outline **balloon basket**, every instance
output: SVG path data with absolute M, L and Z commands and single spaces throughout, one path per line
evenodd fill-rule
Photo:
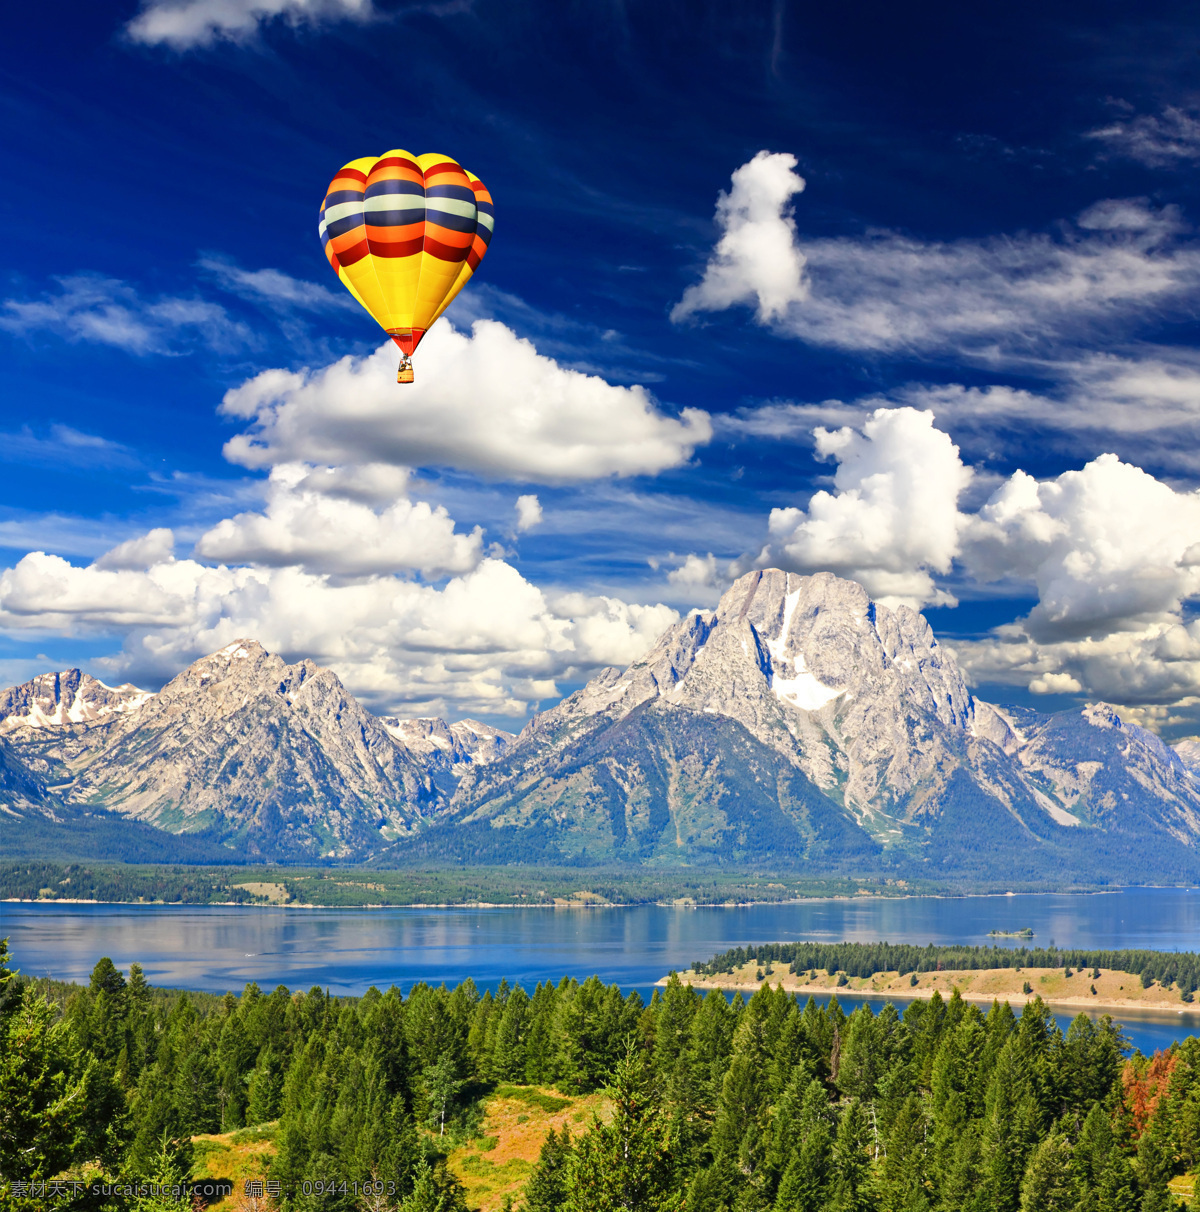
M 398 383 L 410 383 L 414 382 L 414 371 L 410 360 L 406 357 L 401 362 L 398 369 L 397 380 Z

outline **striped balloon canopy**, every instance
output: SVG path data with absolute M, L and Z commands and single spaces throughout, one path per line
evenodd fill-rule
M 412 382 L 411 356 L 423 337 L 470 278 L 488 249 L 493 227 L 492 196 L 480 180 L 447 156 L 435 154 L 417 155 L 394 149 L 377 158 L 367 157 L 348 162 L 334 178 L 321 205 L 319 233 L 327 257 L 343 284 L 394 340 L 402 352 L 398 382 Z

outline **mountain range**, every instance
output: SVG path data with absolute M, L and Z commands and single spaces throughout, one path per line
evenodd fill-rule
M 578 691 L 531 720 L 518 736 L 469 720 L 379 718 L 361 707 L 333 672 L 305 660 L 291 665 L 247 639 L 195 662 L 154 695 L 128 685 L 113 689 L 77 670 L 46 674 L 0 694 L 0 841 L 13 855 L 34 844 L 44 854 L 52 833 L 67 850 L 83 830 L 184 856 L 299 861 L 712 865 L 925 876 L 1113 882 L 1179 882 L 1200 874 L 1200 743 L 1184 741 L 1177 751 L 1101 703 L 1052 715 L 975 699 L 953 657 L 917 611 L 874 604 L 860 584 L 825 573 L 807 576 L 766 569 L 738 579 L 713 610 L 695 611 L 666 631 L 646 656 L 625 669 L 605 668 Z

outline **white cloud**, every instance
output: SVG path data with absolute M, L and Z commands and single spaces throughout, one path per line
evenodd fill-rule
M 232 564 L 300 567 L 309 572 L 354 576 L 417 571 L 429 579 L 475 569 L 482 559 L 482 531 L 478 526 L 469 534 L 456 533 L 454 521 L 444 508 L 400 498 L 380 509 L 347 496 L 334 469 L 314 469 L 302 464 L 283 464 L 271 470 L 265 512 L 245 512 L 221 521 L 202 536 L 194 549 L 200 558 Z
M 521 715 L 531 701 L 557 696 L 556 678 L 582 676 L 606 663 L 624 664 L 640 656 L 678 615 L 665 606 L 635 606 L 609 598 L 572 595 L 552 601 L 508 564 L 491 558 L 440 588 L 380 575 L 347 582 L 295 568 L 209 568 L 191 559 L 160 563 L 143 571 L 75 567 L 58 557 L 34 551 L 0 575 L 0 628 L 10 632 L 122 636 L 124 649 L 104 665 L 112 676 L 150 682 L 172 676 L 187 662 L 243 636 L 256 637 L 272 651 L 332 665 L 354 693 L 374 708 L 412 714 L 435 711 Z
M 1030 691 L 1036 694 L 1079 694 L 1083 688 L 1081 684 L 1072 674 L 1058 672 L 1056 673 L 1047 673 L 1032 680 L 1029 684 Z
M 716 434 L 732 441 L 768 439 L 810 443 L 814 426 L 857 425 L 877 408 L 904 405 L 933 412 L 940 427 L 948 429 L 964 451 L 989 458 L 1023 451 L 1034 432 L 1040 444 L 1072 457 L 1085 437 L 1089 449 L 1114 449 L 1126 460 L 1192 476 L 1200 474 L 1200 358 L 1188 348 L 1143 346 L 1130 353 L 1089 352 L 1076 357 L 1042 361 L 1037 368 L 1048 383 L 1040 391 L 1000 384 L 972 387 L 959 383 L 915 383 L 892 390 L 887 397 L 873 395 L 849 401 L 832 400 L 810 403 L 774 400 L 713 417 Z
M 112 346 L 137 355 L 181 353 L 198 344 L 220 353 L 230 353 L 254 345 L 255 337 L 247 326 L 231 318 L 221 306 L 201 299 L 164 296 L 151 300 L 142 299 L 134 288 L 118 280 L 89 275 L 56 278 L 60 288 L 35 300 L 8 299 L 0 303 L 0 329 L 22 335 L 46 331 L 70 342 L 88 342 Z
M 1117 630 L 1077 639 L 1044 642 L 1031 638 L 1019 623 L 1000 628 L 987 638 L 976 641 L 954 641 L 952 646 L 962 666 L 975 681 L 1025 685 L 1035 693 L 1073 693 L 1072 685 L 1091 698 L 1122 704 L 1168 703 L 1180 706 L 1200 688 L 1200 625 L 1178 621 L 1161 621 L 1136 630 Z
M 1174 702 L 1200 689 L 1200 625 L 1186 621 L 1185 604 L 1200 594 L 1200 492 L 1179 491 L 1109 454 L 1042 483 L 1022 472 L 1015 473 L 964 526 L 961 558 L 965 570 L 979 583 L 1005 579 L 1037 590 L 1038 604 L 1025 618 L 996 629 L 986 639 L 953 644 L 962 662 L 976 680 L 1024 684 L 1035 693 L 1082 693 L 1126 704 Z
M 1114 152 L 1138 161 L 1150 167 L 1173 167 L 1189 161 L 1200 160 L 1200 117 L 1194 109 L 1167 106 L 1160 115 L 1142 115 L 1114 122 L 1105 127 L 1089 132 L 1089 137 L 1102 141 Z
M 689 553 L 679 565 L 667 574 L 667 580 L 672 585 L 687 589 L 711 590 L 719 586 L 727 586 L 730 578 L 723 576 L 713 552 L 702 557 L 695 553 Z
M 1180 492 L 1108 453 L 1081 468 L 1042 482 L 1018 470 L 989 500 L 963 531 L 963 562 L 975 578 L 984 582 L 1010 579 L 1035 584 L 1039 600 L 1024 626 L 1028 633 L 1041 639 L 1072 639 L 1143 627 L 1148 623 L 1173 621 L 1181 615 L 1183 601 L 1200 592 L 1200 492 Z
M 263 304 L 276 309 L 325 310 L 357 309 L 361 306 L 341 286 L 335 291 L 323 285 L 295 278 L 277 269 L 246 270 L 227 260 L 217 257 L 204 257 L 198 263 L 198 267 L 210 275 L 221 288 L 251 302 Z
M 163 44 L 179 51 L 210 45 L 218 40 L 247 41 L 261 27 L 280 17 L 293 26 L 316 25 L 337 20 L 368 21 L 377 16 L 371 0 L 147 0 L 141 11 L 126 27 L 127 35 L 135 41 L 150 45 Z
M 861 582 L 874 597 L 889 604 L 953 604 L 953 597 L 935 586 L 931 572 L 948 573 L 958 551 L 961 517 L 956 502 L 972 476 L 949 437 L 933 427 L 933 416 L 910 408 L 878 409 L 859 429 L 815 430 L 818 456 L 838 461 L 833 493 L 822 490 L 813 495 L 806 508 L 775 508 L 769 517 L 770 544 L 754 562 L 806 573 L 828 570 Z
M 805 181 L 793 171 L 798 163 L 794 155 L 763 151 L 732 173 L 732 190 L 718 194 L 715 220 L 722 233 L 699 284 L 689 287 L 670 315 L 677 322 L 699 312 L 718 311 L 740 304 L 754 304 L 761 324 L 782 319 L 794 302 L 808 297 L 804 273 L 805 257 L 798 246 L 790 199 L 805 189 Z
M 516 513 L 516 529 L 520 532 L 528 531 L 539 525 L 543 520 L 543 514 L 542 507 L 538 498 L 535 494 L 523 494 L 517 498 L 515 509 Z
M 145 570 L 173 559 L 175 536 L 170 528 L 154 528 L 145 534 L 120 543 L 94 561 L 94 568 L 105 570 Z
M 313 373 L 268 370 L 226 394 L 221 411 L 252 422 L 251 429 L 225 444 L 229 460 L 253 468 L 285 462 L 388 462 L 404 466 L 448 466 L 504 478 L 550 482 L 653 473 L 687 462 L 696 446 L 710 440 L 712 428 L 707 412 L 685 407 L 677 418 L 665 414 L 645 388 L 614 386 L 600 378 L 564 368 L 496 321 L 476 320 L 469 336 L 443 321 L 424 340 L 415 360 L 417 382 L 402 388 L 395 383 L 396 349 L 389 343 L 365 359 L 346 358 Z
M 757 322 L 812 344 L 850 350 L 921 353 L 949 350 L 984 359 L 1027 358 L 1136 313 L 1185 308 L 1200 292 L 1200 248 L 1177 240 L 1182 224 L 1173 206 L 1155 212 L 1141 199 L 1104 200 L 1085 211 L 1076 225 L 1063 225 L 1059 235 L 1022 233 L 1008 237 L 932 242 L 883 231 L 852 238 L 803 239 L 796 235 L 790 202 L 803 183 L 789 170 L 795 159 L 763 152 L 736 171 L 734 190 L 718 199 L 718 221 L 724 230 L 700 283 L 689 288 L 671 315 L 675 319 L 745 304 L 755 304 Z

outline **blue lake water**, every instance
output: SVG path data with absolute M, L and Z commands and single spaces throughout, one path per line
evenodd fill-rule
M 825 900 L 778 905 L 694 909 L 653 906 L 613 909 L 313 909 L 0 903 L 0 937 L 8 936 L 16 966 L 26 974 L 85 982 L 98 958 L 108 955 L 122 970 L 139 961 L 153 984 L 223 992 L 255 981 L 264 988 L 321 986 L 340 994 L 360 994 L 372 985 L 409 988 L 418 981 L 455 983 L 471 976 L 481 988 L 494 987 L 503 977 L 531 988 L 540 980 L 595 975 L 648 995 L 656 979 L 733 946 L 791 940 L 987 944 L 989 930 L 1034 929 L 1036 945 L 1200 951 L 1200 889 L 1140 889 L 1100 895 L 1063 894 L 941 898 Z M 1200 1012 L 1122 1019 L 1133 1043 L 1145 1052 L 1200 1030 Z

